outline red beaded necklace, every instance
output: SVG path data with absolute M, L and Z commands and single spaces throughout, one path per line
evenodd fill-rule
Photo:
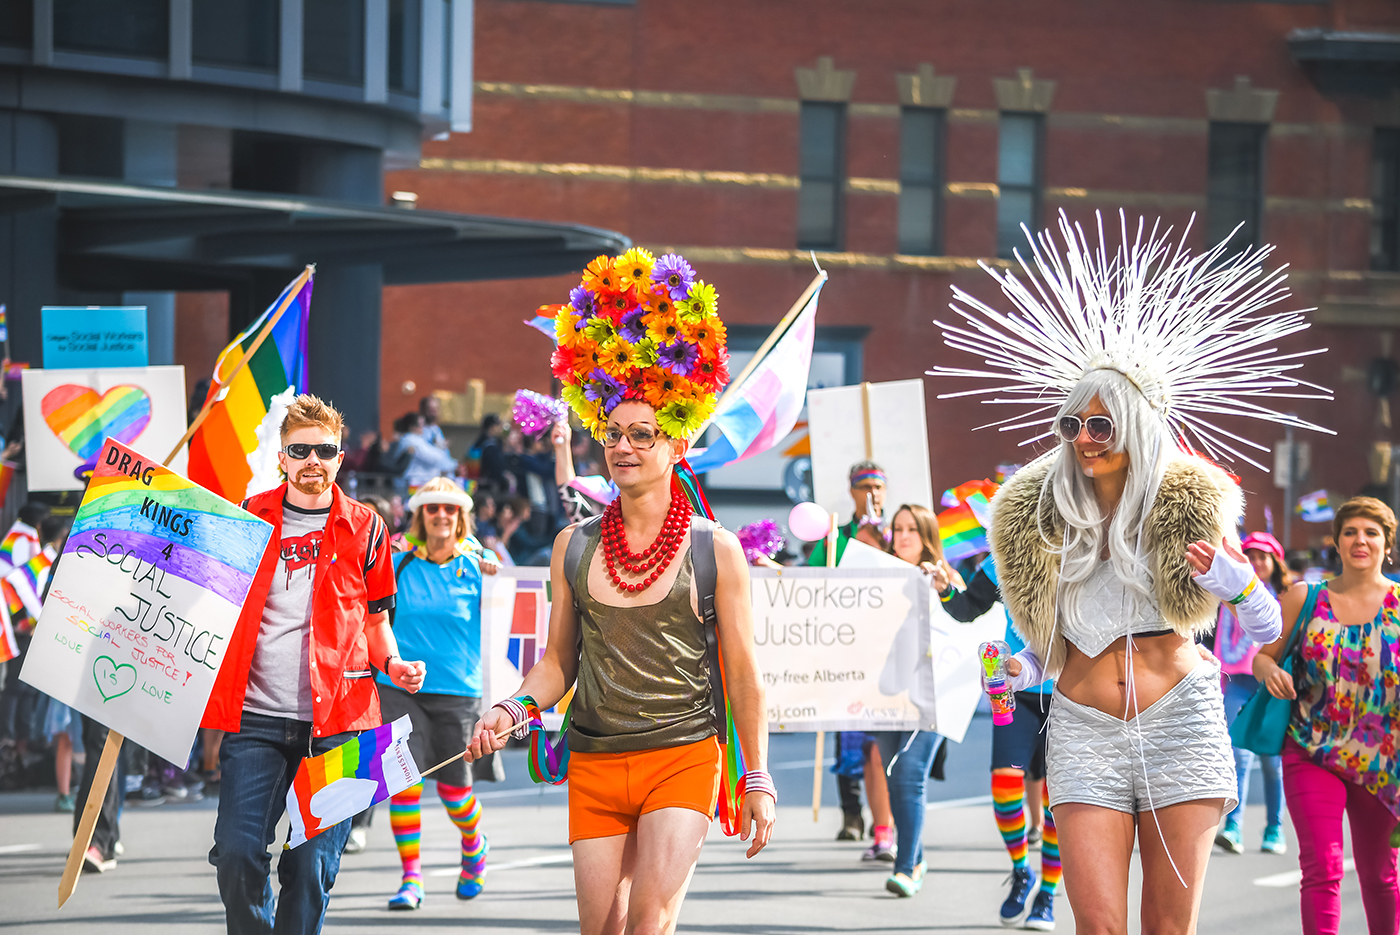
M 693 511 L 690 502 L 679 489 L 673 488 L 672 501 L 660 531 L 654 541 L 640 553 L 632 553 L 627 543 L 619 500 L 615 500 L 605 509 L 601 524 L 601 535 L 607 572 L 614 586 L 623 592 L 638 593 L 651 586 L 670 565 L 689 530 Z M 635 583 L 624 582 L 617 569 L 618 565 L 633 575 L 646 575 L 643 581 Z

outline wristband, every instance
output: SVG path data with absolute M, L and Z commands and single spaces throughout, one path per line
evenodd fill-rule
M 1237 596 L 1227 602 L 1233 605 L 1238 605 L 1244 601 L 1255 590 L 1259 583 L 1257 575 L 1247 584 L 1242 592 Z
M 748 770 L 743 777 L 744 787 L 743 791 L 746 796 L 750 792 L 759 792 L 769 794 L 776 802 L 776 789 L 771 776 L 766 770 Z
M 956 588 L 950 586 L 946 593 L 942 592 L 938 592 L 939 598 L 941 602 L 946 603 L 950 601 L 959 593 Z
M 509 715 L 511 726 L 529 720 L 529 713 L 527 708 L 520 698 L 510 698 L 496 704 L 492 707 L 502 709 Z M 525 739 L 528 735 L 529 725 L 525 724 L 514 729 L 511 736 L 516 739 Z M 523 697 L 533 704 L 533 700 L 525 696 Z
M 388 674 L 388 668 L 389 664 L 394 658 L 398 658 L 397 654 L 391 654 L 387 655 L 383 665 L 382 670 L 387 677 Z

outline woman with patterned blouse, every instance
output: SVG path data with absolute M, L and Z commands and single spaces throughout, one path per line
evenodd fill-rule
M 1400 816 L 1400 760 L 1397 756 L 1397 734 L 1400 730 L 1400 670 L 1396 670 L 1400 641 L 1400 586 L 1383 576 L 1396 538 L 1396 517 L 1382 501 L 1359 496 L 1344 503 L 1334 518 L 1334 535 L 1343 566 L 1341 576 L 1315 588 L 1314 604 L 1308 619 L 1298 620 L 1309 595 L 1307 585 L 1295 585 L 1282 599 L 1285 635 L 1262 649 L 1254 659 L 1254 674 L 1276 698 L 1296 699 L 1282 756 L 1287 803 L 1298 838 L 1302 877 L 1301 900 L 1302 928 L 1305 935 L 1339 932 L 1340 884 L 1343 873 L 1343 811 L 1350 826 L 1353 853 L 1370 935 L 1394 935 L 1400 925 L 1400 891 L 1397 887 L 1396 851 L 1389 840 Z M 1300 627 L 1292 677 L 1277 664 L 1295 623 Z

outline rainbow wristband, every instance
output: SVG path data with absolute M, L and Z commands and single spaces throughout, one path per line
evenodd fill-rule
M 1251 595 L 1260 582 L 1257 576 L 1252 579 L 1241 593 L 1236 597 L 1227 602 L 1233 605 L 1237 605 L 1241 603 Z
M 941 602 L 946 603 L 950 601 L 959 593 L 957 589 L 950 586 L 946 594 L 939 592 L 939 598 Z

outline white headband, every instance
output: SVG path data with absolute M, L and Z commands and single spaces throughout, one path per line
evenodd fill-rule
M 408 505 L 410 512 L 415 512 L 422 506 L 426 504 L 455 504 L 468 513 L 473 510 L 473 499 L 462 490 L 453 490 L 419 491 L 410 498 Z

